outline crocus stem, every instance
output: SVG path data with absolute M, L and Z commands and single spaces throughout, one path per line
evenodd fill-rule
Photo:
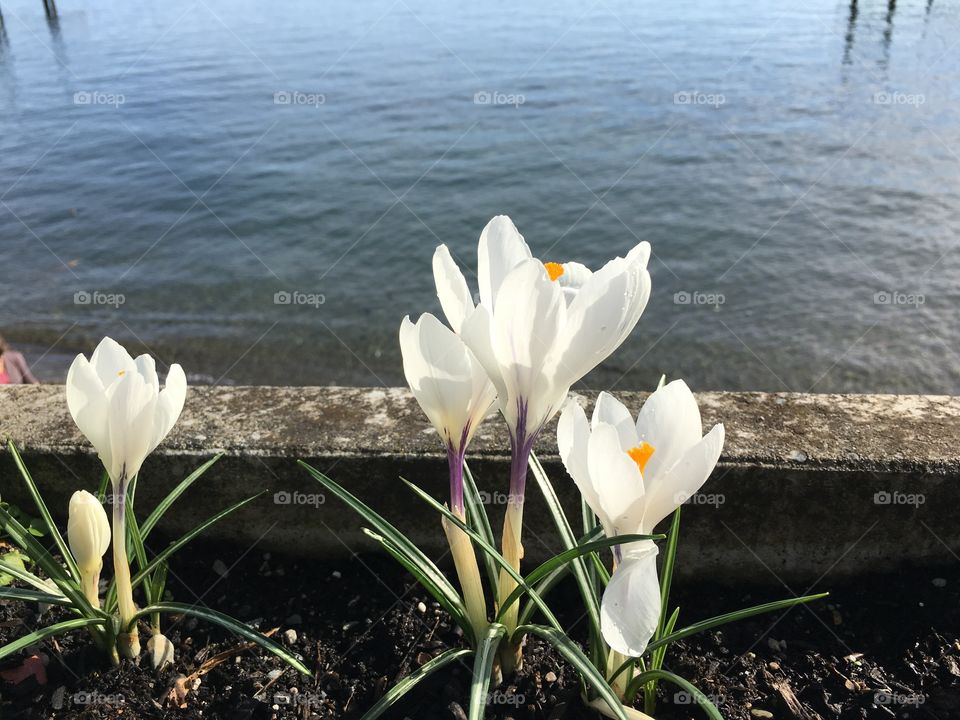
M 606 717 L 616 719 L 620 717 L 607 705 L 606 701 L 601 698 L 593 700 L 589 703 L 589 707 L 597 711 Z M 623 706 L 623 712 L 629 720 L 655 720 L 652 717 L 640 711 L 628 706 Z
M 475 637 L 479 639 L 485 633 L 488 623 L 486 604 L 474 547 L 468 535 L 459 527 L 442 517 L 441 521 L 454 561 L 464 598 L 468 617 L 474 629 Z M 452 443 L 448 448 L 448 459 L 450 478 L 451 510 L 462 522 L 466 521 L 463 493 L 463 465 L 465 453 L 465 441 L 460 448 L 455 448 Z
M 615 672 L 630 658 L 616 651 L 610 649 L 607 658 L 607 663 L 606 676 L 611 687 L 620 699 L 624 699 L 629 682 L 633 679 L 634 673 L 633 669 L 624 670 L 616 677 L 612 677 Z
M 125 516 L 126 482 L 122 481 L 114 485 L 113 504 L 113 536 L 112 540 L 114 569 L 121 626 L 124 630 L 118 637 L 119 652 L 123 657 L 134 658 L 141 652 L 137 627 L 134 622 L 128 633 L 125 629 L 134 621 L 136 608 L 133 598 L 131 577 L 126 547 L 126 521 Z
M 504 558 L 515 571 L 519 572 L 521 560 L 523 556 L 522 531 L 525 483 L 530 455 L 534 438 L 512 440 L 511 481 L 504 521 L 501 549 Z M 519 668 L 522 662 L 522 646 L 519 640 L 511 647 L 507 645 L 501 659 L 503 676 L 507 677 L 512 671 Z M 501 569 L 499 580 L 498 600 L 502 604 L 517 586 L 516 580 L 505 570 Z M 506 611 L 502 617 L 502 622 L 507 629 L 508 637 L 516 628 L 518 623 L 519 603 L 514 602 Z M 518 434 L 523 431 L 520 427 Z
M 99 587 L 100 569 L 93 573 L 87 572 L 81 569 L 81 584 L 83 592 L 85 596 L 92 606 L 96 609 L 100 609 L 99 592 Z

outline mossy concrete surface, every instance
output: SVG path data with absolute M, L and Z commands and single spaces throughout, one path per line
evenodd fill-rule
M 960 561 L 960 525 L 954 518 L 960 499 L 960 398 L 939 396 L 840 395 L 711 392 L 698 394 L 705 429 L 721 421 L 726 427 L 726 444 L 719 466 L 700 494 L 684 507 L 678 570 L 683 575 L 735 580 L 750 579 L 798 593 L 830 583 L 828 578 L 922 564 L 934 567 Z M 398 481 L 400 476 L 414 481 L 442 500 L 447 496 L 445 455 L 437 436 L 406 389 L 327 387 L 191 387 L 183 414 L 174 430 L 143 466 L 136 498 L 141 516 L 190 471 L 218 452 L 224 457 L 182 498 L 157 529 L 168 538 L 184 532 L 229 503 L 264 490 L 264 496 L 211 529 L 210 536 L 230 541 L 239 553 L 273 550 L 309 556 L 345 556 L 371 547 L 359 517 L 323 490 L 295 461 L 301 458 L 347 487 L 440 558 L 446 551 L 438 517 Z M 0 387 L 0 438 L 16 443 L 56 516 L 63 518 L 73 489 L 96 487 L 101 472 L 95 453 L 69 418 L 62 385 Z M 507 490 L 508 444 L 502 421 L 493 416 L 480 429 L 468 454 L 495 526 L 499 525 Z M 556 534 L 532 476 L 528 481 L 524 536 L 528 561 L 537 561 L 558 548 Z M 558 459 L 554 422 L 542 435 L 536 449 L 578 528 L 578 495 Z M 5 447 L 0 455 L 0 497 L 31 509 L 22 482 Z M 644 393 L 619 393 L 626 405 L 639 410 Z

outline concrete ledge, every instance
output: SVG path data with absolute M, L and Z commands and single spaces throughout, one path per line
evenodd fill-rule
M 679 569 L 683 575 L 787 583 L 798 592 L 820 579 L 866 571 L 891 571 L 907 565 L 937 565 L 958 562 L 960 527 L 954 518 L 960 490 L 960 398 L 935 396 L 823 395 L 713 392 L 698 394 L 706 426 L 723 421 L 728 431 L 722 462 L 696 504 L 685 509 Z M 440 555 L 444 547 L 438 520 L 396 480 L 402 474 L 442 498 L 446 496 L 446 461 L 436 436 L 407 390 L 327 387 L 191 387 L 183 415 L 171 436 L 144 465 L 137 494 L 140 508 L 152 507 L 168 489 L 216 451 L 226 456 L 183 498 L 159 528 L 170 536 L 186 530 L 222 506 L 265 488 L 271 494 L 215 528 L 213 536 L 235 543 L 239 554 L 255 547 L 312 556 L 341 555 L 369 548 L 356 517 L 335 500 L 308 496 L 323 492 L 294 461 L 301 457 L 343 484 Z M 94 488 L 100 475 L 98 460 L 67 414 L 63 386 L 0 386 L 0 437 L 16 442 L 56 514 L 65 514 L 69 494 L 79 487 Z M 507 474 L 507 444 L 502 422 L 493 418 L 482 427 L 472 447 L 471 464 L 489 498 L 492 519 L 498 523 Z M 525 542 L 528 559 L 538 560 L 557 546 L 533 480 L 529 482 Z M 536 448 L 565 502 L 574 510 L 578 498 L 557 457 L 554 428 L 547 430 Z M 22 484 L 5 448 L 0 456 L 0 495 L 29 508 Z M 634 410 L 642 403 L 643 393 L 618 394 Z

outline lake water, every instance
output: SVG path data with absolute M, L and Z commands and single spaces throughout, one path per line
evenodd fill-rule
M 40 0 L 0 0 L 5 29 L 0 47 L 0 331 L 28 353 L 44 380 L 62 379 L 71 356 L 108 333 L 136 348 L 149 347 L 164 363 L 181 362 L 195 382 L 376 385 L 402 383 L 396 334 L 402 315 L 438 309 L 429 266 L 434 246 L 444 241 L 471 267 L 479 232 L 491 215 L 509 213 L 538 255 L 548 260 L 577 259 L 593 266 L 647 238 L 653 244 L 653 299 L 632 338 L 583 387 L 650 388 L 662 373 L 687 378 L 693 388 L 959 393 L 960 261 L 960 3 L 936 1 L 772 3 L 764 0 L 441 3 L 410 0 L 261 3 L 248 0 L 168 0 L 164 3 L 62 0 L 58 22 L 47 22 Z M 277 292 L 296 293 L 305 304 L 276 304 Z

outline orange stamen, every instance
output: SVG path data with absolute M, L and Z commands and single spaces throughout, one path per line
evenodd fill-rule
M 551 281 L 555 281 L 564 274 L 564 268 L 562 264 L 551 262 L 545 262 L 544 266 Z
M 646 466 L 655 451 L 655 447 L 644 441 L 640 446 L 634 447 L 626 451 L 628 455 L 636 464 L 641 472 L 644 472 Z

